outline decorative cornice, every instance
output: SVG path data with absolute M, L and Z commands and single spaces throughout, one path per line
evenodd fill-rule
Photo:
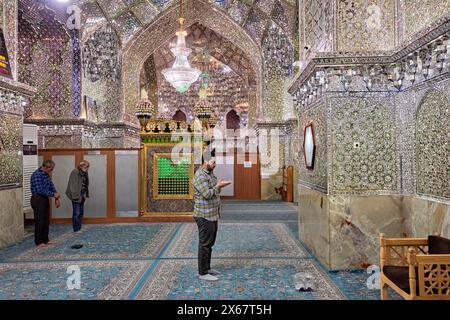
M 327 188 L 322 186 L 305 181 L 301 180 L 299 180 L 298 185 L 305 188 L 313 190 L 318 191 L 320 192 L 328 195 L 328 191 Z
M 311 59 L 303 70 L 297 76 L 288 90 L 292 96 L 308 80 L 317 69 L 328 67 L 361 66 L 366 65 L 390 65 L 396 63 L 419 50 L 435 40 L 449 32 L 450 28 L 450 14 L 447 14 L 427 29 L 418 34 L 414 40 L 392 51 L 376 52 L 330 52 L 318 53 Z
M 284 122 L 259 122 L 254 125 L 254 128 L 258 136 L 261 129 L 279 129 L 281 135 L 291 134 L 290 133 L 297 125 L 298 120 L 296 118 L 293 118 L 289 119 Z
M 285 122 L 259 122 L 255 124 L 255 127 L 266 128 L 272 128 L 281 127 L 285 126 Z
M 27 97 L 32 97 L 37 91 L 36 89 L 30 86 L 23 83 L 18 82 L 14 80 L 2 77 L 0 77 L 0 89 L 1 89 L 21 94 Z
M 400 47 L 396 49 L 392 56 L 394 62 L 400 60 L 406 56 L 410 54 L 431 42 L 437 38 L 443 35 L 450 30 L 450 13 L 448 13 L 432 24 L 431 24 L 429 28 L 423 30 L 416 35 L 412 40 Z
M 134 131 L 134 132 L 139 133 L 139 129 L 135 127 L 128 124 L 120 123 L 97 123 L 93 122 L 83 119 L 79 119 L 73 118 L 75 119 L 24 119 L 24 123 L 29 124 L 35 124 L 39 126 L 82 126 L 87 128 L 106 129 L 118 129 Z

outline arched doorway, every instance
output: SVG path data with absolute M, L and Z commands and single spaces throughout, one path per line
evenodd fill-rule
M 235 110 L 231 110 L 227 113 L 226 118 L 226 129 L 231 130 L 238 130 L 240 127 L 240 118 L 238 114 L 237 114 Z
M 143 66 L 149 57 L 165 43 L 173 38 L 178 28 L 177 19 L 179 10 L 179 2 L 162 13 L 150 23 L 144 27 L 140 29 L 126 45 L 124 49 L 123 64 L 123 86 L 124 98 L 123 102 L 125 111 L 124 118 L 125 122 L 137 124 L 134 114 L 134 109 L 140 98 L 140 91 L 139 76 Z M 226 30 L 226 39 L 239 46 L 249 61 L 255 72 L 255 84 L 252 88 L 250 100 L 250 107 L 255 113 L 260 107 L 262 103 L 262 58 L 261 49 L 259 45 L 245 29 L 234 21 L 225 13 L 218 10 L 209 1 L 201 0 L 195 1 L 191 0 L 185 5 L 189 8 L 185 15 L 187 28 L 196 23 L 200 23 L 211 30 L 220 35 Z
M 187 120 L 186 114 L 182 111 L 181 110 L 177 110 L 171 119 L 175 121 L 186 122 Z
M 253 114 L 257 114 L 256 110 L 261 106 L 262 96 L 262 56 L 260 44 L 251 36 L 250 32 L 234 21 L 231 17 L 217 9 L 209 1 L 203 0 L 191 1 L 187 2 L 188 9 L 185 15 L 186 21 L 185 28 L 192 31 L 192 41 L 188 43 L 189 31 L 186 40 L 195 57 L 195 48 L 202 45 L 201 41 L 206 40 L 213 45 L 208 47 L 208 52 L 211 57 L 224 65 L 237 74 L 246 69 L 250 70 L 242 77 L 248 79 L 247 82 L 250 86 L 248 99 L 249 109 L 253 110 Z M 124 123 L 136 123 L 134 112 L 135 107 L 140 98 L 142 84 L 140 80 L 141 73 L 149 59 L 153 59 L 155 76 L 159 94 L 160 70 L 169 66 L 173 57 L 167 47 L 173 40 L 175 33 L 178 29 L 177 23 L 179 3 L 174 3 L 170 8 L 163 12 L 153 21 L 136 32 L 124 47 L 123 63 Z M 177 110 L 182 111 L 189 120 L 191 115 L 184 101 L 177 101 L 178 105 L 161 101 L 161 96 L 158 95 L 158 102 L 165 106 L 172 108 L 171 120 Z M 254 161 L 251 165 L 248 160 L 246 163 L 236 164 L 247 173 L 251 169 L 256 178 L 245 178 L 246 181 L 260 180 L 259 164 Z M 140 198 L 148 202 L 142 204 L 142 208 L 152 207 L 148 213 L 154 213 L 156 208 L 160 211 L 158 205 L 149 200 L 149 193 L 145 190 Z M 144 153 L 150 160 L 156 153 L 162 153 L 162 147 L 158 145 L 159 150 L 147 149 L 155 154 Z M 153 168 L 144 157 L 142 168 Z M 236 105 L 235 100 L 222 104 L 227 107 Z M 260 185 L 254 187 L 259 200 L 260 197 Z M 237 113 L 234 118 L 234 127 L 238 128 Z M 145 174 L 141 173 L 141 178 L 145 184 Z M 226 107 L 222 115 L 226 118 Z M 161 145 L 161 137 L 156 139 Z M 241 181 L 239 187 L 246 185 Z M 188 202 L 188 198 L 182 200 Z M 166 137 L 162 141 L 167 141 Z

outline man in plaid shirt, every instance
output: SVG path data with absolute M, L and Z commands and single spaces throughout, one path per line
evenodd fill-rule
M 199 274 L 199 278 L 203 280 L 214 281 L 218 280 L 217 276 L 219 272 L 210 268 L 211 261 L 212 247 L 215 242 L 218 226 L 218 221 L 220 217 L 220 190 L 231 183 L 220 178 L 219 182 L 212 172 L 216 166 L 216 162 L 212 151 L 209 157 L 204 155 L 201 167 L 198 169 L 193 178 L 194 194 L 194 218 L 197 224 L 199 231 L 198 264 Z

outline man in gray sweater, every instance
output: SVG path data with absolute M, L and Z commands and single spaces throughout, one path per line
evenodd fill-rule
M 89 177 L 88 175 L 89 163 L 86 159 L 80 162 L 79 166 L 72 171 L 70 175 L 67 187 L 66 192 L 67 197 L 72 201 L 73 213 L 72 224 L 73 222 L 73 231 L 78 233 L 81 229 L 82 224 L 82 220 L 84 213 L 84 204 L 87 198 L 89 198 Z

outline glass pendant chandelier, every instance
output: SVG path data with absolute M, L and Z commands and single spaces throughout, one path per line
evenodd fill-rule
M 175 61 L 171 68 L 167 68 L 161 71 L 165 78 L 178 92 L 182 93 L 186 92 L 193 83 L 197 81 L 201 73 L 200 70 L 191 67 L 188 61 L 188 57 L 192 50 L 186 47 L 185 39 L 187 34 L 183 27 L 185 20 L 183 17 L 183 1 L 181 1 L 180 6 L 180 19 L 179 17 L 180 30 L 176 32 L 177 38 L 177 43 L 171 50 L 175 57 Z

